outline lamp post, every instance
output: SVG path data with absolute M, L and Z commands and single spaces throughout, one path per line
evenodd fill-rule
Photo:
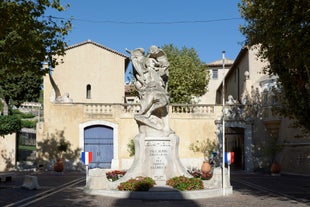
M 226 194 L 225 189 L 226 185 L 225 172 L 225 51 L 223 51 L 222 54 L 222 64 L 223 68 L 222 73 L 223 73 L 222 90 L 222 105 L 223 103 L 222 110 L 222 115 L 223 113 L 222 120 L 222 181 L 223 195 L 225 195 Z

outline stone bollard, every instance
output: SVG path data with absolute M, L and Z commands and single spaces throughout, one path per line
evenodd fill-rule
M 41 187 L 39 186 L 37 176 L 34 176 L 26 175 L 24 179 L 22 187 L 25 188 L 30 189 L 28 190 L 38 189 Z
M 203 180 L 205 188 L 221 188 L 222 186 L 222 169 L 219 167 L 215 167 L 213 171 L 213 175 L 211 179 L 209 180 Z M 228 177 L 227 170 L 228 169 L 225 169 L 226 183 L 226 187 L 231 187 L 230 181 Z
M 110 181 L 107 179 L 106 174 L 106 170 L 104 169 L 94 168 L 96 169 L 91 169 L 89 170 L 89 174 L 87 177 L 86 184 L 85 188 L 87 189 L 96 190 L 106 190 L 110 188 L 109 185 Z

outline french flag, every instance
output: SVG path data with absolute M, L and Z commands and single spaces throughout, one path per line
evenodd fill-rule
M 92 159 L 92 152 L 82 152 L 81 157 L 81 158 L 85 165 L 89 165 L 87 164 L 91 163 Z
M 230 164 L 234 163 L 234 152 L 226 152 L 225 155 L 225 162 L 226 164 Z

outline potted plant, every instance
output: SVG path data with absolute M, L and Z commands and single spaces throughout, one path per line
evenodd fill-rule
M 56 161 L 54 165 L 54 170 L 57 172 L 62 172 L 64 169 L 64 163 L 63 158 L 64 152 L 65 154 L 68 150 L 70 146 L 70 143 L 68 142 L 63 138 L 62 137 L 59 141 L 59 142 L 56 148 L 57 150 L 57 154 Z
M 211 171 L 212 167 L 210 163 L 210 157 L 215 150 L 216 148 L 216 144 L 214 140 L 207 139 L 202 141 L 196 140 L 196 142 L 192 143 L 189 148 L 193 151 L 195 152 L 199 152 L 203 154 L 204 160 L 201 167 L 202 177 L 206 177 L 210 176 Z
M 271 174 L 276 175 L 278 175 L 280 173 L 281 169 L 281 167 L 279 163 L 276 159 L 277 155 L 282 149 L 283 148 L 282 144 L 278 144 L 277 141 L 277 139 L 271 138 L 268 142 L 265 148 L 265 152 L 269 158 L 271 162 L 270 169 Z

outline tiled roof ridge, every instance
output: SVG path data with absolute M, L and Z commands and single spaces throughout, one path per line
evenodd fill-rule
M 104 49 L 116 54 L 126 58 L 130 58 L 129 57 L 119 52 L 117 52 L 117 51 L 102 45 L 98 43 L 94 42 L 90 40 L 88 40 L 83 42 L 77 43 L 67 47 L 65 50 L 69 50 L 83 45 L 88 44 L 92 44 Z
M 224 60 L 221 59 L 219 60 L 214 61 L 206 64 L 210 66 L 215 66 L 222 65 L 222 61 Z M 225 58 L 225 64 L 230 65 L 232 65 L 234 61 L 234 60 L 229 59 Z

